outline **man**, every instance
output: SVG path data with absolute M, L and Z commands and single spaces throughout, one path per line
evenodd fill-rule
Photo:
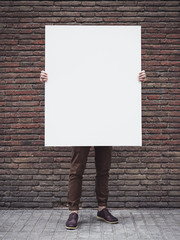
M 68 219 L 66 223 L 66 229 L 76 229 L 78 222 L 78 213 L 81 194 L 82 186 L 82 178 L 85 168 L 89 151 L 91 146 L 84 147 L 72 147 L 72 155 L 70 172 L 69 176 L 68 193 L 68 198 L 67 200 L 69 205 L 69 209 L 71 212 Z M 108 184 L 109 172 L 111 164 L 112 146 L 97 146 L 99 147 L 94 147 L 95 151 L 96 180 L 96 195 L 98 206 L 97 218 L 104 221 L 108 223 L 118 223 L 118 219 L 111 214 L 107 209 L 108 191 Z M 45 71 L 41 71 L 40 77 L 40 81 L 45 82 L 48 80 L 48 75 Z M 146 74 L 144 70 L 139 73 L 139 81 L 144 82 L 146 79 Z

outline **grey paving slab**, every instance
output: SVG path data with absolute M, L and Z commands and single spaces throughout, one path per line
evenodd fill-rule
M 93 209 L 86 209 L 80 210 L 78 228 L 75 230 L 66 230 L 65 223 L 70 212 L 66 209 L 44 209 L 39 210 L 35 209 L 0 210 L 0 240 L 74 240 L 117 240 L 170 240 L 180 240 L 180 209 L 168 208 L 150 209 L 152 208 L 141 208 L 139 209 L 114 209 L 110 210 L 119 220 L 119 224 L 109 224 L 99 220 L 96 218 L 97 210 Z

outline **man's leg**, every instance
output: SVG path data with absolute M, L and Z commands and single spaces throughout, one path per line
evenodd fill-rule
M 111 164 L 112 151 L 112 147 L 106 146 L 108 147 L 102 146 L 98 147 L 95 147 L 95 156 L 96 174 L 96 195 L 98 203 L 98 206 L 107 206 L 108 195 L 109 193 L 108 187 L 109 173 L 110 168 Z
M 79 205 L 81 196 L 82 186 L 82 178 L 85 168 L 90 147 L 72 147 L 72 156 L 70 172 L 69 177 L 68 190 L 68 194 L 67 201 L 69 205 L 69 210 L 72 211 L 66 223 L 66 228 L 69 229 L 75 229 L 77 226 L 78 215 L 77 214 L 79 209 Z
M 72 156 L 70 172 L 69 176 L 68 191 L 68 198 L 69 210 L 78 210 L 79 208 L 80 199 L 81 195 L 82 187 L 82 178 L 86 165 L 88 155 L 90 147 L 72 147 Z
M 107 203 L 109 192 L 108 186 L 109 176 L 109 172 L 111 165 L 112 151 L 112 147 L 110 146 L 104 147 L 106 146 L 95 147 L 95 154 L 96 174 L 96 195 L 98 203 L 98 210 L 97 218 L 98 218 L 105 221 L 105 222 L 112 223 L 117 223 L 118 221 L 118 219 L 113 216 L 108 210 L 107 207 Z

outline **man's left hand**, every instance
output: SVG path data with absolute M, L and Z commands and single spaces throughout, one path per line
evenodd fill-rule
M 147 80 L 145 70 L 142 70 L 139 74 L 139 81 L 143 82 Z

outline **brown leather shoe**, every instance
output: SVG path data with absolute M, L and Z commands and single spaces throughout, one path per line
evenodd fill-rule
M 73 230 L 77 228 L 78 216 L 78 214 L 74 212 L 72 212 L 69 216 L 69 217 L 66 223 L 66 229 L 71 230 Z
M 109 209 L 106 208 L 102 209 L 103 210 L 97 212 L 97 218 L 104 221 L 108 223 L 117 223 L 119 222 L 117 218 L 112 215 L 108 210 Z

